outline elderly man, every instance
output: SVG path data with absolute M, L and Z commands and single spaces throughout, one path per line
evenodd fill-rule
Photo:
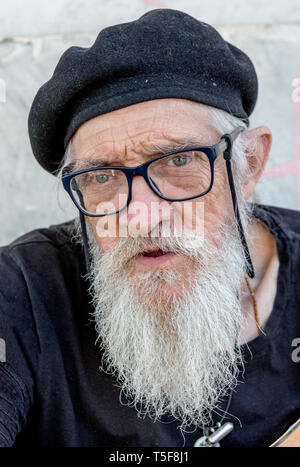
M 50 80 L 39 89 L 29 114 L 29 134 L 34 155 L 45 170 L 58 176 L 80 213 L 77 220 L 28 233 L 0 250 L 0 336 L 6 343 L 6 361 L 0 365 L 0 445 L 24 446 L 192 446 L 226 423 L 232 423 L 220 446 L 268 446 L 300 417 L 300 367 L 293 356 L 295 338 L 300 337 L 299 300 L 299 214 L 295 211 L 253 204 L 249 200 L 264 168 L 271 146 L 271 132 L 266 126 L 250 129 L 248 120 L 257 99 L 257 77 L 248 55 L 223 40 L 214 28 L 183 13 L 168 9 L 151 11 L 136 21 L 104 29 L 90 48 L 71 47 L 62 56 Z

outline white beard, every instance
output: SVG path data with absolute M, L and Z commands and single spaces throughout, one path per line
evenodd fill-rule
M 149 416 L 155 421 L 164 414 L 170 414 L 181 422 L 182 432 L 189 426 L 200 426 L 210 423 L 213 411 L 218 408 L 218 401 L 236 386 L 242 357 L 237 343 L 243 329 L 244 320 L 240 304 L 239 295 L 244 276 L 244 256 L 235 226 L 224 225 L 217 240 L 219 247 L 206 241 L 195 248 L 195 238 L 192 249 L 189 235 L 181 237 L 174 236 L 149 238 L 141 237 L 121 239 L 113 250 L 103 255 L 95 238 L 89 233 L 91 248 L 91 290 L 95 311 L 93 315 L 100 346 L 103 351 L 101 371 L 112 374 L 121 391 L 120 400 L 135 407 L 140 417 Z M 187 263 L 195 265 L 192 271 L 155 270 L 145 274 L 134 274 L 133 257 L 150 244 L 166 251 L 179 252 L 187 257 Z M 166 288 L 182 283 L 188 279 L 190 286 L 179 294 L 165 294 Z

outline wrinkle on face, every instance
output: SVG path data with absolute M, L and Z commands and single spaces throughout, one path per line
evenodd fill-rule
M 76 132 L 72 139 L 76 161 L 82 166 L 99 158 L 106 159 L 105 165 L 133 167 L 137 166 L 159 155 L 178 150 L 180 143 L 185 148 L 216 144 L 219 140 L 220 136 L 207 120 L 205 105 L 182 99 L 158 99 L 137 104 L 96 117 L 84 123 Z M 215 171 L 214 184 L 210 192 L 200 199 L 204 204 L 205 210 L 204 218 L 205 236 L 213 238 L 218 229 L 218 223 L 222 222 L 232 207 L 226 196 L 227 187 L 226 183 L 225 166 L 223 158 L 219 157 L 215 163 Z M 138 177 L 134 180 L 133 187 L 139 188 L 134 199 L 138 197 L 140 201 L 147 202 L 151 200 L 159 202 L 163 201 Z M 98 239 L 102 249 L 106 251 L 118 241 L 118 237 L 111 237 Z M 97 218 L 89 220 L 96 236 L 96 226 Z M 119 220 L 118 213 L 116 220 L 118 225 Z
M 204 111 L 202 108 L 199 116 L 200 104 L 183 100 L 178 104 L 178 99 L 162 99 L 138 104 L 97 117 L 86 122 L 77 130 L 72 140 L 76 158 L 81 159 L 91 157 L 102 157 L 128 164 L 128 166 L 141 163 L 150 156 L 154 157 L 160 153 L 159 148 L 168 146 L 172 143 L 176 143 L 183 139 L 191 139 L 190 144 L 199 143 L 204 146 L 218 141 L 218 136 L 205 129 Z

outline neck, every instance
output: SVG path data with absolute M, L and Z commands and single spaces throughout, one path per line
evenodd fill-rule
M 249 225 L 248 234 L 250 254 L 253 262 L 255 273 L 255 277 L 249 280 L 256 297 L 259 319 L 262 330 L 264 328 L 273 308 L 277 287 L 277 281 L 279 265 L 279 261 L 275 237 L 268 229 L 266 225 L 256 219 Z M 241 291 L 241 299 L 242 309 L 246 317 L 245 330 L 240 340 L 239 345 L 252 340 L 258 336 L 258 331 L 254 315 L 253 302 L 245 281 Z

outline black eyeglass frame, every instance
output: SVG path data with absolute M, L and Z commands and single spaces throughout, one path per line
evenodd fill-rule
M 255 274 L 247 243 L 243 227 L 240 216 L 237 199 L 231 167 L 232 149 L 233 142 L 237 137 L 245 128 L 241 126 L 237 126 L 231 133 L 223 135 L 218 143 L 212 146 L 208 146 L 195 148 L 189 148 L 162 155 L 136 167 L 96 167 L 75 172 L 71 172 L 70 167 L 65 167 L 62 172 L 62 181 L 64 188 L 69 194 L 76 207 L 79 209 L 83 240 L 86 268 L 89 276 L 90 270 L 90 264 L 88 243 L 85 216 L 92 217 L 101 217 L 118 213 L 127 207 L 131 200 L 131 196 L 132 180 L 133 176 L 142 176 L 153 191 L 161 198 L 171 202 L 184 201 L 201 197 L 208 193 L 212 189 L 214 178 L 214 163 L 217 157 L 222 153 L 225 161 L 228 179 L 232 197 L 233 207 L 239 234 L 245 257 L 246 263 L 246 273 L 250 278 L 254 278 Z M 191 151 L 192 150 L 200 150 L 206 154 L 210 162 L 211 172 L 211 180 L 209 188 L 203 193 L 190 198 L 178 199 L 174 200 L 165 197 L 155 189 L 148 177 L 147 172 L 148 166 L 155 161 L 174 154 Z M 79 174 L 101 169 L 119 169 L 126 175 L 129 188 L 127 203 L 124 207 L 114 212 L 100 215 L 88 213 L 78 205 L 73 195 L 71 187 L 71 182 L 72 178 Z
M 85 169 L 74 172 L 71 172 L 70 167 L 65 167 L 62 172 L 62 181 L 64 188 L 68 193 L 76 207 L 87 217 L 102 217 L 119 213 L 127 207 L 131 201 L 132 197 L 132 181 L 134 176 L 142 176 L 152 191 L 162 199 L 171 202 L 183 202 L 201 197 L 207 194 L 212 188 L 214 180 L 214 163 L 218 156 L 226 150 L 228 146 L 228 142 L 224 138 L 225 134 L 217 144 L 210 146 L 194 147 L 178 150 L 168 153 L 162 155 L 152 159 L 136 167 L 112 166 L 102 166 Z M 186 198 L 179 198 L 175 199 L 164 196 L 153 184 L 148 174 L 148 169 L 150 165 L 158 160 L 163 159 L 178 154 L 186 153 L 192 151 L 200 151 L 206 154 L 210 165 L 211 177 L 209 187 L 204 192 L 194 196 Z M 117 210 L 112 212 L 101 214 L 94 214 L 87 211 L 81 206 L 78 203 L 72 191 L 71 184 L 72 179 L 77 176 L 89 172 L 97 171 L 98 170 L 118 170 L 125 174 L 128 185 L 128 193 L 127 202 L 124 206 Z M 242 127 L 237 127 L 230 135 L 232 142 L 244 128 Z

